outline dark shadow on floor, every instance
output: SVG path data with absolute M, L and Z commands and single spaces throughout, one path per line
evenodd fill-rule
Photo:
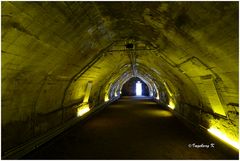
M 202 136 L 198 136 L 181 123 L 171 112 L 159 106 L 149 97 L 124 97 L 113 103 L 96 115 L 83 124 L 78 124 L 73 127 L 31 153 L 25 156 L 23 159 L 224 159 L 237 159 L 236 156 L 231 156 L 220 148 L 216 142 L 215 148 L 190 148 L 188 144 L 210 144 L 213 142 Z

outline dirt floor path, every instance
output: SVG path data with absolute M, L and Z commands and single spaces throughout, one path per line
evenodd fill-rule
M 208 145 L 213 143 L 201 136 L 198 136 L 191 131 L 167 110 L 161 107 L 147 97 L 124 97 L 113 103 L 90 119 L 83 124 L 78 124 L 26 156 L 22 159 L 235 159 L 223 151 L 214 143 L 215 148 L 190 148 L 188 144 L 203 144 Z

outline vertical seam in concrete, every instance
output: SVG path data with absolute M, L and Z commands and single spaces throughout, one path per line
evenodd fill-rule
M 42 79 L 42 83 L 39 89 L 39 91 L 33 106 L 32 109 L 31 123 L 32 125 L 31 124 L 33 131 L 33 137 L 35 137 L 35 132 L 36 118 L 37 120 L 36 115 L 36 109 L 38 102 L 39 99 L 42 92 L 42 90 L 47 80 L 48 76 L 49 75 L 45 76 L 43 80 Z

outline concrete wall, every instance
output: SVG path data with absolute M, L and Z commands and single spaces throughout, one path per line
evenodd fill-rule
M 146 78 L 146 80 L 154 82 L 159 90 L 160 100 L 166 104 L 172 99 L 176 105 L 175 111 L 196 124 L 200 123 L 207 128 L 215 126 L 227 132 L 228 126 L 232 129 L 229 135 L 238 138 L 238 118 L 235 110 L 238 110 L 238 2 L 118 2 L 95 2 L 2 2 L 2 144 L 3 152 L 31 140 L 75 117 L 77 112 L 72 106 L 82 102 L 85 95 L 86 86 L 89 81 L 93 82 L 89 103 L 91 108 L 104 102 L 106 93 L 112 98 L 111 90 L 133 76 L 133 64 L 138 76 Z M 134 44 L 134 51 L 129 51 L 125 45 L 130 42 Z M 226 115 L 218 116 L 219 111 L 223 110 Z M 164 83 L 166 83 L 172 95 L 169 94 Z M 133 57 L 130 52 L 134 52 Z

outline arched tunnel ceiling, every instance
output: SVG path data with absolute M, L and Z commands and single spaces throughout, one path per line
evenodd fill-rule
M 238 85 L 238 77 L 235 76 L 238 71 L 238 24 L 236 20 L 238 16 L 237 3 L 200 2 L 103 2 L 4 2 L 2 5 L 3 12 L 2 17 L 2 80 L 8 82 L 9 79 L 22 79 L 32 83 L 36 83 L 49 77 L 54 77 L 51 79 L 69 80 L 100 53 L 112 43 L 122 39 L 129 40 L 140 40 L 144 42 L 135 44 L 140 46 L 140 50 L 136 51 L 137 63 L 143 64 L 148 67 L 152 66 L 152 69 L 160 71 L 161 75 L 171 75 L 172 73 L 163 63 L 170 62 L 173 67 L 179 67 L 191 77 L 199 76 L 193 71 L 187 71 L 191 64 L 184 65 L 185 60 L 195 57 L 206 65 L 208 69 L 213 69 L 221 79 L 225 80 L 229 86 L 229 90 L 237 89 Z M 112 73 L 111 63 L 119 67 L 127 63 L 119 63 L 119 59 L 110 56 L 105 58 L 111 64 L 90 70 L 94 75 L 101 72 Z M 124 49 L 124 44 L 120 44 L 123 48 L 114 46 L 122 51 L 114 50 L 109 54 L 123 56 Z M 185 67 L 180 67 L 181 62 Z M 148 48 L 143 46 L 152 45 Z M 159 57 L 164 58 L 159 61 Z M 35 80 L 31 79 L 33 77 L 37 78 Z M 207 70 L 206 75 L 210 73 Z M 100 70 L 104 68 L 107 70 Z
M 92 99 L 96 99 L 98 92 L 120 80 L 124 82 L 132 76 L 140 76 L 155 83 L 162 83 L 167 82 L 179 92 L 183 94 L 180 99 L 190 104 L 199 105 L 198 90 L 202 89 L 201 93 L 206 93 L 207 87 L 201 81 L 213 77 L 217 82 L 224 104 L 234 103 L 238 104 L 238 22 L 238 2 L 63 2 L 15 2 L 2 2 L 2 107 L 3 119 L 2 124 L 8 128 L 12 122 L 21 120 L 23 122 L 44 122 L 37 115 L 57 112 L 62 109 L 63 105 L 71 105 L 71 99 L 78 101 L 83 99 L 86 86 L 89 81 L 93 82 L 93 91 L 91 95 Z M 38 126 L 33 133 L 40 133 L 49 128 L 43 123 L 36 124 L 31 123 L 26 126 L 31 131 L 33 126 Z M 52 119 L 52 126 L 58 125 L 62 120 Z M 126 48 L 126 44 L 134 44 L 132 49 Z
M 96 55 L 109 44 L 120 39 L 135 39 L 143 40 L 154 45 L 158 52 L 167 57 L 176 64 L 178 64 L 191 57 L 196 56 L 220 74 L 229 76 L 233 72 L 238 71 L 237 65 L 229 69 L 228 64 L 238 64 L 238 48 L 238 24 L 236 20 L 238 16 L 237 3 L 200 2 L 104 2 L 26 2 L 7 2 L 2 4 L 3 12 L 2 17 L 3 21 L 2 34 L 3 43 L 2 45 L 3 61 L 5 55 L 11 56 L 14 60 L 17 54 L 20 61 L 12 63 L 4 60 L 2 66 L 6 64 L 10 69 L 14 68 L 22 69 L 27 68 L 33 71 L 37 71 L 45 75 L 47 74 L 60 75 L 70 78 L 92 59 Z M 236 85 L 237 79 L 232 79 Z M 30 57 L 28 53 L 32 53 Z
M 136 62 L 136 68 L 140 73 L 141 63 L 145 68 L 145 72 L 151 73 L 151 71 L 146 71 L 146 67 L 154 71 L 162 78 L 182 83 L 183 79 L 181 74 L 178 70 L 193 79 L 197 77 L 214 73 L 218 77 L 225 82 L 224 87 L 224 91 L 232 93 L 237 93 L 238 85 L 238 24 L 236 20 L 238 19 L 238 7 L 237 3 L 211 2 L 104 2 L 3 2 L 2 7 L 2 72 L 3 92 L 12 87 L 11 82 L 18 80 L 19 84 L 24 84 L 36 89 L 29 92 L 36 96 L 41 86 L 41 82 L 48 80 L 62 81 L 61 84 L 63 86 L 74 77 L 101 54 L 107 55 L 98 62 L 99 66 L 95 64 L 82 78 L 94 81 L 104 81 L 104 78 L 111 73 L 118 73 L 118 69 L 123 66 L 129 64 L 129 56 L 125 46 L 129 41 L 134 41 L 135 45 L 134 50 Z M 13 95 L 7 93 L 6 100 L 12 100 Z M 22 85 L 22 89 L 26 86 Z

